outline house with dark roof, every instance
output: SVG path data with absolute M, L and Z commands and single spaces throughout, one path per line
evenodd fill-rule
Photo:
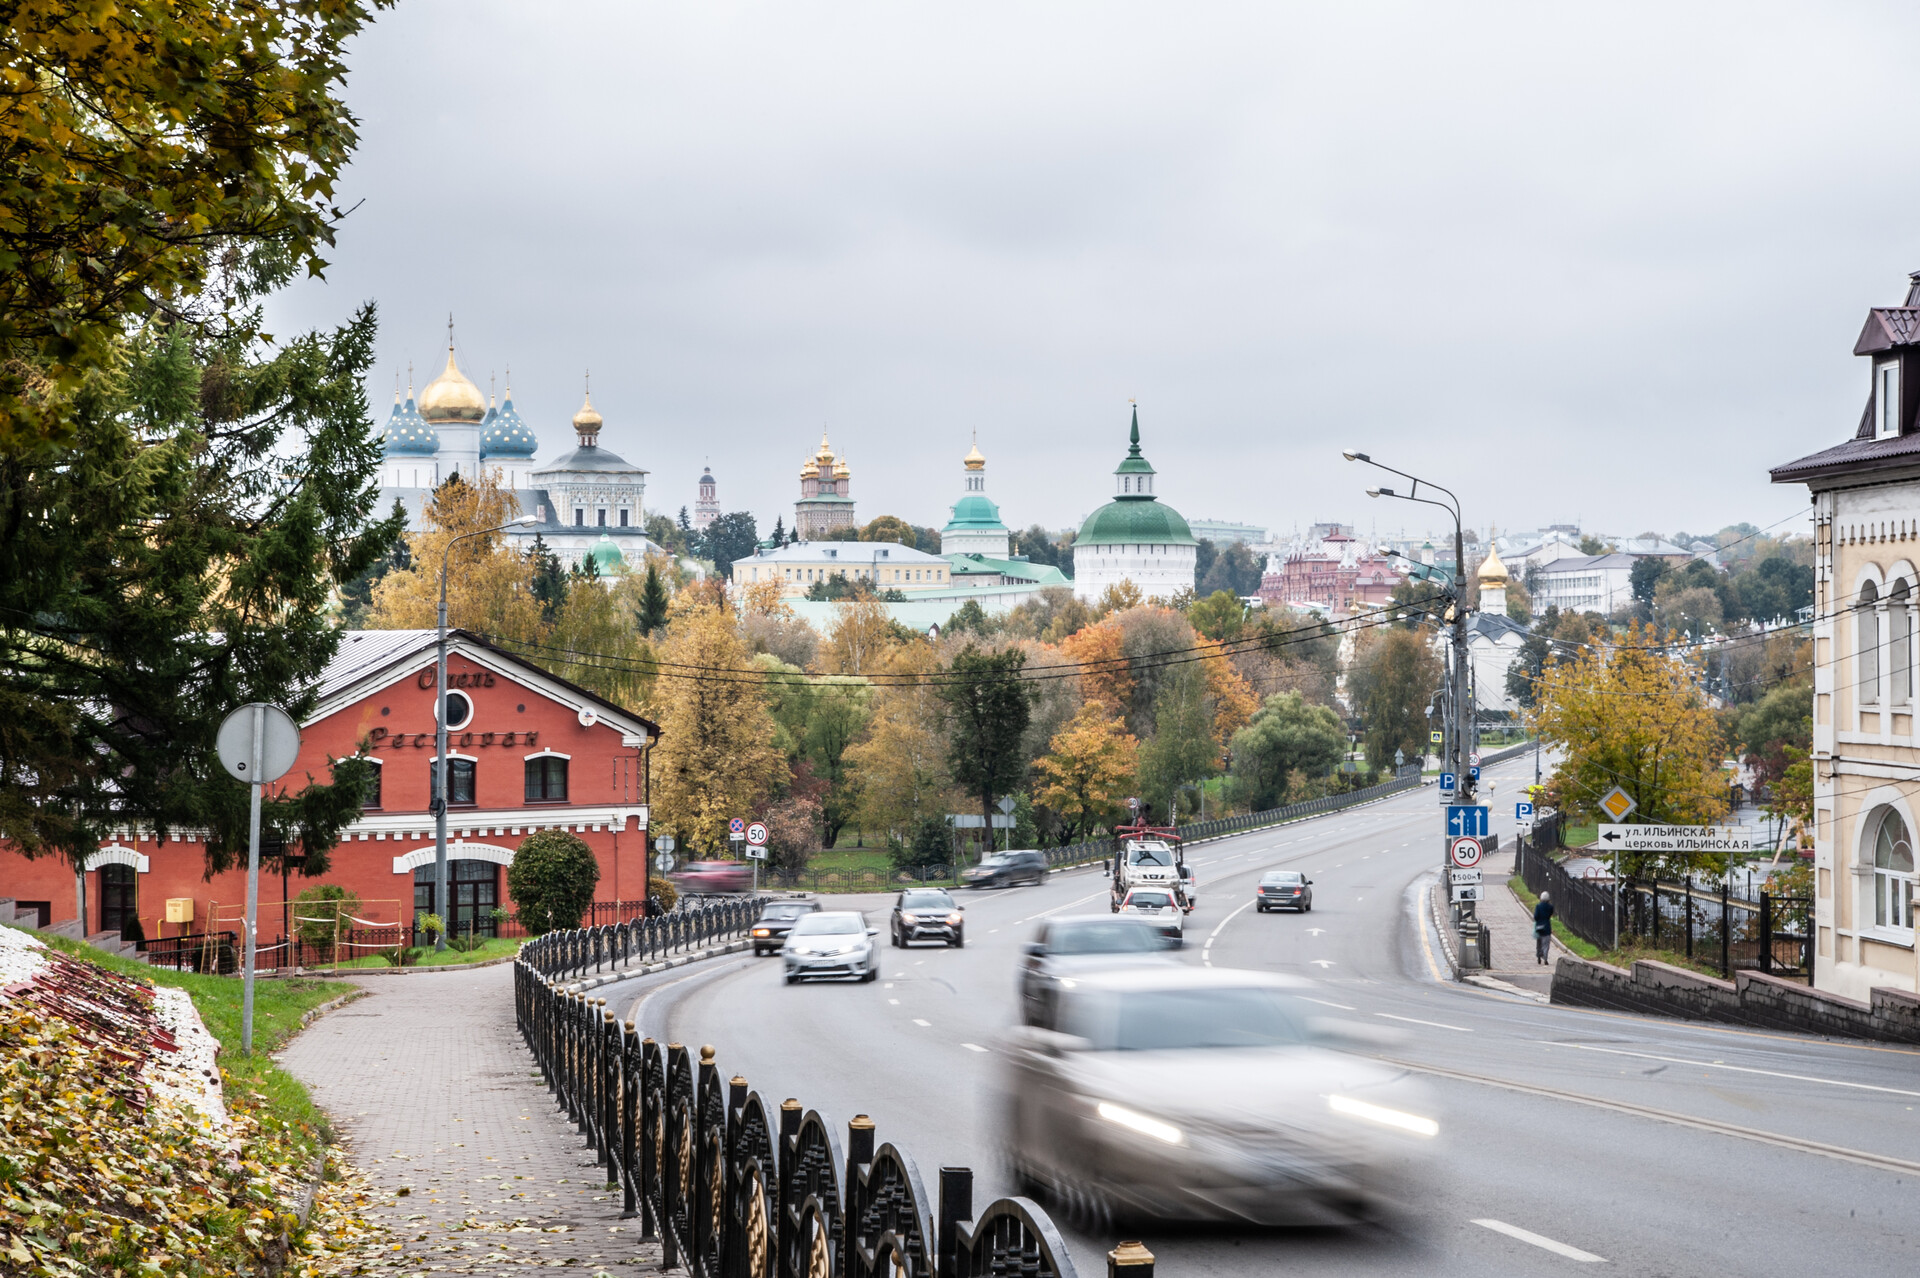
M 1872 308 L 1854 348 L 1869 374 L 1868 395 L 1851 438 L 1772 469 L 1775 483 L 1805 484 L 1812 498 L 1815 548 L 1813 735 L 1815 909 L 1814 986 L 1865 1001 L 1876 986 L 1920 992 L 1914 920 L 1916 830 L 1920 830 L 1920 737 L 1916 737 L 1916 567 L 1920 560 L 1920 272 L 1913 273 L 1902 306 Z

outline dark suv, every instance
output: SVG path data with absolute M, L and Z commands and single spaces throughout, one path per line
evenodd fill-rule
M 977 866 L 965 871 L 962 877 L 965 885 L 973 888 L 1006 887 L 1023 883 L 1040 884 L 1046 881 L 1050 869 L 1042 852 L 1030 850 L 1013 850 L 987 854 Z
M 820 911 L 821 907 L 818 901 L 808 899 L 774 901 L 767 904 L 749 931 L 755 956 L 779 952 L 795 922 L 806 915 Z
M 962 911 L 946 890 L 938 888 L 911 888 L 900 893 L 891 915 L 890 928 L 892 943 L 895 947 L 905 947 L 917 940 L 929 939 L 940 940 L 952 947 L 964 946 L 964 924 Z

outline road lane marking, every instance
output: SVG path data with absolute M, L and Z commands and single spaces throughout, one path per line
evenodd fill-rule
M 1572 1260 L 1585 1263 L 1605 1263 L 1604 1258 L 1496 1219 L 1473 1219 L 1473 1223 Z
M 1228 914 L 1213 930 L 1209 935 L 1203 947 L 1202 956 L 1203 965 L 1212 967 L 1210 955 L 1211 948 L 1220 933 L 1231 920 L 1250 906 L 1256 902 L 1250 899 Z
M 1904 1174 L 1920 1174 L 1920 1163 L 1887 1155 L 1790 1136 L 1626 1102 L 1511 1080 L 1439 1067 L 1384 1056 L 1376 1059 L 1412 1072 L 1553 1099 L 1718 1134 Z
M 1334 961 L 1323 959 L 1315 959 L 1309 961 L 1311 964 L 1321 966 L 1323 970 L 1337 964 Z
M 1806 1082 L 1920 1098 L 1920 1092 L 1890 1087 L 1801 1075 L 1757 1068 L 1731 1065 L 1718 1061 L 1705 1061 L 1582 1044 L 1535 1040 L 1544 1045 L 1646 1059 L 1705 1068 L 1712 1068 Z
M 924 1019 L 915 1018 L 913 1023 L 921 1027 L 930 1027 L 930 1022 Z
M 1306 1001 L 1341 1010 L 1352 1011 L 1358 1010 L 1356 1008 L 1322 999 L 1305 996 L 1300 996 Z
M 895 998 L 890 998 L 886 1001 L 891 1005 L 899 1005 L 899 999 Z
M 1386 1013 L 1375 1013 L 1376 1016 L 1404 1022 L 1445 1029 L 1457 1032 L 1473 1032 L 1470 1027 L 1461 1027 L 1443 1023 L 1407 1017 Z
M 985 1053 L 990 1049 L 970 1042 L 963 1042 L 961 1046 L 975 1052 Z
M 886 982 L 883 986 L 884 989 L 890 989 L 894 988 L 893 982 Z

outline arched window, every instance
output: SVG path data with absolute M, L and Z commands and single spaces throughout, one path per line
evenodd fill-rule
M 1876 832 L 1873 847 L 1875 910 L 1875 925 L 1883 927 L 1909 929 L 1913 927 L 1912 902 L 1914 874 L 1914 856 L 1909 831 L 1900 816 L 1890 809 L 1885 809 Z
M 1876 606 L 1878 594 L 1873 582 L 1863 582 L 1855 608 L 1857 669 L 1856 674 L 1856 695 L 1860 704 L 1873 704 L 1879 701 L 1879 642 Z
M 1897 704 L 1905 704 L 1911 700 L 1912 680 L 1911 676 L 1912 648 L 1908 607 L 1910 594 L 1908 581 L 1902 577 L 1893 587 L 1888 600 L 1888 645 L 1891 700 Z

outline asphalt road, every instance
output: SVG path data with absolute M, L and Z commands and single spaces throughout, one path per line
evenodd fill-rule
M 1548 1274 L 1599 1264 L 1633 1274 L 1910 1274 L 1920 1268 L 1920 1052 L 1550 1006 L 1445 980 L 1433 932 L 1414 900 L 1441 856 L 1436 794 L 1431 788 L 1377 804 L 1193 847 L 1202 900 L 1188 920 L 1184 961 L 1310 975 L 1330 1013 L 1404 1031 L 1404 1043 L 1384 1054 L 1423 1072 L 1441 1105 L 1442 1134 L 1412 1193 L 1380 1223 L 1341 1231 L 1138 1228 L 1168 1278 L 1221 1273 Z M 967 911 L 967 948 L 888 949 L 880 982 L 783 985 L 777 959 L 736 958 L 604 992 L 659 1040 L 714 1044 L 726 1075 L 741 1074 L 772 1104 L 793 1095 L 840 1127 L 857 1112 L 873 1116 L 878 1138 L 909 1150 L 930 1186 L 940 1165 L 973 1167 L 978 1205 L 1009 1192 L 987 1103 L 1001 1034 L 1014 1023 L 1018 949 L 1044 914 L 1105 910 L 1106 882 L 1096 869 L 1057 874 L 1043 887 L 960 894 Z M 1311 914 L 1258 914 L 1249 904 L 1258 873 L 1278 865 L 1305 870 L 1316 885 Z M 1115 1237 L 1068 1232 L 1081 1275 L 1099 1274 Z M 864 910 L 884 939 L 888 897 L 830 900 Z M 1531 762 L 1492 770 L 1509 794 Z

